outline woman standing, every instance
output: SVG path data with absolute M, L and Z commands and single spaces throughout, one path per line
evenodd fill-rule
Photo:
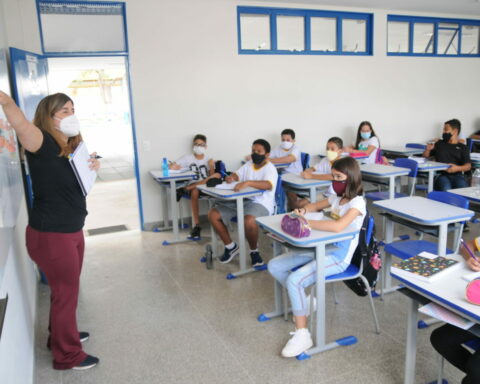
M 53 359 L 53 367 L 60 370 L 71 369 L 87 369 L 96 365 L 100 360 L 83 352 L 81 342 L 90 337 L 87 332 L 77 332 L 76 312 L 84 250 L 84 238 L 82 230 L 87 213 L 85 198 L 67 158 L 73 152 L 82 140 L 79 130 L 79 124 L 74 114 L 74 103 L 67 95 L 59 93 L 48 96 L 41 100 L 36 111 L 33 124 L 26 119 L 23 113 L 9 96 L 0 91 L 0 102 L 7 118 L 26 152 L 32 180 L 33 194 L 33 206 L 29 218 L 29 224 L 26 230 L 26 245 L 31 258 L 45 274 L 51 288 L 50 333 L 47 346 L 51 348 Z M 89 168 L 97 170 L 100 165 L 93 154 Z

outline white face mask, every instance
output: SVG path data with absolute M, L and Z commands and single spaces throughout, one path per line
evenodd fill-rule
M 54 118 L 60 121 L 59 128 L 59 130 L 63 133 L 68 137 L 72 137 L 77 136 L 80 132 L 80 125 L 79 121 L 75 115 L 70 115 L 62 119 L 55 117 Z
M 282 141 L 281 146 L 282 148 L 286 150 L 290 149 L 293 145 L 295 143 L 287 141 Z
M 330 162 L 334 161 L 338 156 L 338 153 L 335 151 L 333 151 L 327 150 L 327 154 L 326 152 L 327 157 Z
M 205 154 L 206 150 L 206 148 L 202 146 L 193 146 L 193 150 L 194 154 L 198 155 L 202 155 Z

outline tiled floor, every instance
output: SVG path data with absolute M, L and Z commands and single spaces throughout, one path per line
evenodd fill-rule
M 85 351 L 101 358 L 99 366 L 87 371 L 56 371 L 52 369 L 50 352 L 45 348 L 49 301 L 49 287 L 41 286 L 39 292 L 38 326 L 36 332 L 36 384 L 139 383 L 289 383 L 401 384 L 403 379 L 407 300 L 403 295 L 396 293 L 375 302 L 382 332 L 379 336 L 375 334 L 367 299 L 356 296 L 340 282 L 336 285 L 340 304 L 334 305 L 330 284 L 327 288 L 327 339 L 332 340 L 349 335 L 358 336 L 358 344 L 323 353 L 303 362 L 281 358 L 279 353 L 294 325 L 279 318 L 260 324 L 256 319 L 259 314 L 272 309 L 273 281 L 267 272 L 259 272 L 231 281 L 225 279 L 226 274 L 235 270 L 239 264 L 215 265 L 215 270 L 208 270 L 198 261 L 204 252 L 205 241 L 166 247 L 161 245 L 163 240 L 171 238 L 171 234 L 131 231 L 120 233 L 88 237 L 78 312 L 79 329 L 91 332 L 91 339 L 85 343 Z M 425 383 L 436 378 L 436 357 L 429 343 L 430 330 L 420 330 L 418 334 L 418 349 L 416 383 Z M 446 377 L 453 383 L 460 383 L 462 373 L 447 364 Z M 271 254 L 270 244 L 262 238 L 261 250 L 267 260 Z M 468 238 L 479 231 L 478 225 L 473 225 Z
M 101 159 L 101 167 L 98 172 L 98 181 L 109 181 L 126 179 L 130 178 L 134 178 L 134 173 L 133 160 L 127 157 L 116 157 L 112 158 L 106 157 Z

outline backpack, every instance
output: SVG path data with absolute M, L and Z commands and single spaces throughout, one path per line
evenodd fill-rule
M 389 165 L 389 163 L 386 157 L 384 156 L 383 155 L 382 150 L 379 148 L 377 148 L 377 150 L 375 158 L 375 164 Z
M 350 262 L 359 268 L 363 259 L 363 269 L 362 274 L 368 282 L 371 289 L 374 289 L 376 285 L 378 277 L 382 264 L 377 242 L 374 236 L 375 229 L 373 227 L 368 245 L 366 241 L 368 224 L 371 216 L 367 212 L 362 225 L 359 235 L 359 242 Z M 365 296 L 368 294 L 368 290 L 363 281 L 359 276 L 359 278 L 343 281 L 347 286 L 359 296 Z

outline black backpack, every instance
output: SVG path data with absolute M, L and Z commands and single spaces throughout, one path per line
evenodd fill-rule
M 350 262 L 359 268 L 363 259 L 363 269 L 362 274 L 368 282 L 371 289 L 375 288 L 382 262 L 381 260 L 377 242 L 374 236 L 375 230 L 374 224 L 371 233 L 370 240 L 367 245 L 366 239 L 367 235 L 367 230 L 370 220 L 374 221 L 372 216 L 367 212 L 359 234 L 359 242 Z M 343 281 L 347 286 L 359 296 L 366 296 L 368 291 L 363 280 L 359 276 L 359 278 Z

